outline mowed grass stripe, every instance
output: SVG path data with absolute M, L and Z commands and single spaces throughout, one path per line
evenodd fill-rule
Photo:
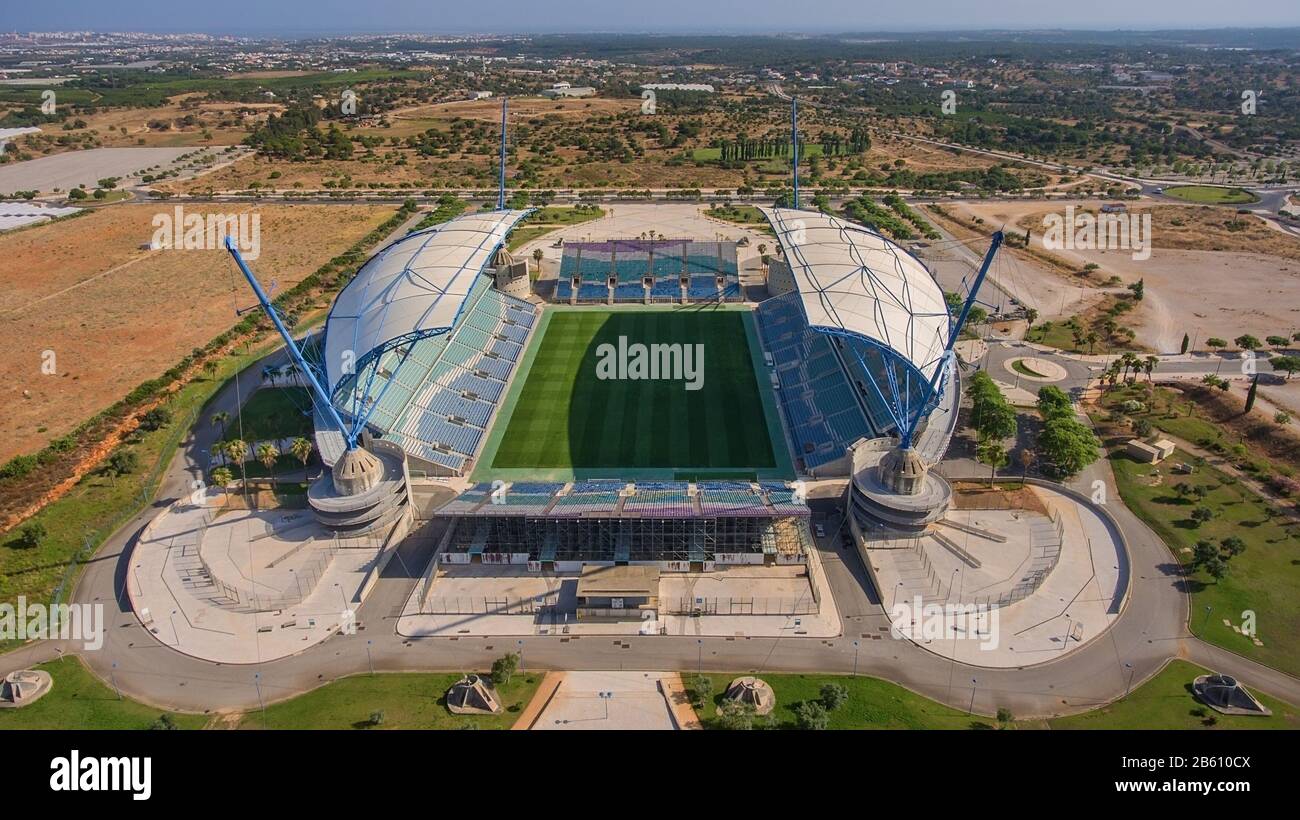
M 493 468 L 767 468 L 776 466 L 740 312 L 559 310 L 552 315 L 493 462 Z M 626 336 L 628 344 L 704 344 L 703 389 L 687 392 L 684 380 L 597 380 L 597 347 L 604 342 L 617 346 L 619 336 Z

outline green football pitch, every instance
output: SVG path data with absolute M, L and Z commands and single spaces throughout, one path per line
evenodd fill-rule
M 489 471 L 503 471 L 516 478 L 531 471 L 538 477 L 627 476 L 667 471 L 664 478 L 772 475 L 774 470 L 788 471 L 788 458 L 774 455 L 775 410 L 771 395 L 761 395 L 751 347 L 748 311 L 680 308 L 673 310 L 550 310 L 523 370 L 501 415 L 483 460 Z M 684 378 L 602 378 L 602 344 L 618 351 L 621 336 L 630 356 L 636 344 L 702 345 L 701 387 L 689 391 Z

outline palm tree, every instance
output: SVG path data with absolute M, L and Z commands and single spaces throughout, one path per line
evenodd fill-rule
M 297 458 L 302 462 L 304 469 L 304 482 L 308 481 L 307 472 L 307 463 L 310 458 L 314 448 L 312 443 L 309 439 L 302 437 L 297 437 L 291 442 L 290 449 L 291 454 Z
M 208 377 L 209 379 L 214 376 L 218 368 L 218 366 L 215 360 L 210 359 L 205 361 L 202 367 L 204 372 Z
M 210 416 L 210 423 L 214 426 L 220 426 L 220 438 L 225 439 L 226 427 L 230 417 L 229 413 L 224 411 L 220 411 Z
M 256 455 L 257 459 L 267 470 L 275 487 L 275 481 L 274 468 L 276 461 L 280 454 L 274 443 L 269 442 L 265 442 L 257 446 Z
M 1143 368 L 1148 377 L 1149 382 L 1153 380 L 1152 375 L 1154 370 L 1160 362 L 1159 357 L 1152 355 L 1147 355 L 1142 361 Z
M 1018 457 L 1022 467 L 1022 485 L 1026 480 L 1028 467 L 1034 462 L 1034 454 L 1029 448 L 1025 447 L 1020 450 Z
M 273 387 L 275 384 L 275 379 L 279 372 L 277 367 L 267 365 L 262 368 L 261 374 L 263 382 L 270 381 Z
M 225 442 L 222 446 L 222 453 L 230 460 L 238 463 L 241 470 L 242 484 L 245 495 L 247 492 L 247 481 L 246 468 L 244 460 L 248 453 L 248 444 L 244 441 L 240 439 L 232 439 Z
M 213 482 L 220 487 L 224 488 L 230 484 L 234 478 L 233 473 L 228 467 L 222 466 L 213 470 L 211 476 Z

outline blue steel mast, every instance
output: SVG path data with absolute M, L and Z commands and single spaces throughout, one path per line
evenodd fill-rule
M 800 209 L 800 200 L 798 174 L 799 170 L 799 140 L 797 126 L 797 98 L 792 98 L 791 119 L 793 162 L 793 209 Z
M 507 109 L 508 105 L 507 98 L 503 96 L 501 114 L 501 131 L 499 181 L 499 189 L 497 205 L 497 210 L 504 210 L 506 206 L 506 199 L 505 195 L 506 185 L 507 124 Z
M 232 237 L 227 235 L 224 242 L 226 248 L 230 253 L 253 290 L 262 309 L 269 317 L 284 341 L 290 358 L 308 380 L 319 404 L 338 428 L 343 436 L 348 450 L 355 449 L 357 438 L 356 431 L 351 430 L 343 422 L 326 391 L 319 382 L 313 370 L 306 361 L 290 333 L 281 320 L 260 284 L 241 256 Z
M 1004 233 L 1000 230 L 993 234 L 991 243 L 960 313 L 950 332 L 949 338 L 937 367 L 927 386 L 925 399 L 919 406 L 923 409 L 936 390 L 937 383 L 948 361 L 953 355 L 953 349 L 995 256 L 1004 240 Z M 910 448 L 916 428 L 919 424 L 922 414 L 920 410 L 909 420 L 907 428 L 902 431 L 901 448 Z

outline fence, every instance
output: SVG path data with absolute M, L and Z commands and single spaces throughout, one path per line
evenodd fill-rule
M 57 606 L 66 602 L 81 564 L 92 556 L 108 538 L 144 509 L 150 505 L 159 488 L 163 476 L 183 438 L 200 416 L 201 407 L 195 407 L 175 420 L 173 430 L 161 447 L 158 460 L 150 471 L 139 479 L 140 489 L 139 505 L 128 505 L 109 521 L 92 530 L 88 529 L 83 532 L 82 544 L 70 558 L 63 574 L 51 597 L 51 606 Z
M 539 597 L 497 596 L 431 596 L 423 602 L 419 610 L 421 614 L 440 615 L 536 615 L 553 608 L 558 604 L 559 592 L 552 592 Z
M 197 560 L 202 574 L 215 590 L 208 597 L 212 604 L 239 611 L 260 612 L 282 609 L 300 604 L 312 593 L 336 556 L 340 547 L 337 535 L 327 547 L 316 550 L 316 554 L 303 565 L 293 569 L 293 582 L 280 591 L 268 594 L 240 588 L 221 580 L 204 558 L 200 548 L 206 537 L 208 528 L 223 510 L 219 508 L 205 507 L 202 518 L 198 525 L 194 556 Z
M 781 616 L 818 614 L 820 604 L 808 598 L 767 597 L 749 598 L 715 597 L 681 597 L 660 599 L 659 610 L 660 615 L 768 615 Z

